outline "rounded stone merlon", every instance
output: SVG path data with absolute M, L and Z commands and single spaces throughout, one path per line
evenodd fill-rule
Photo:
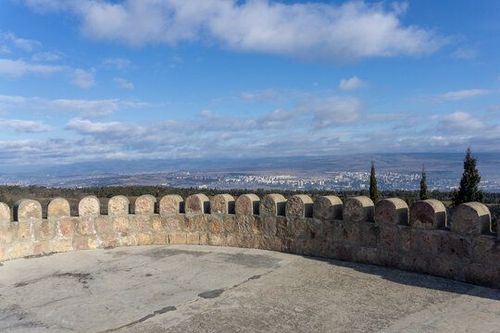
M 261 216 L 285 216 L 285 212 L 286 200 L 284 196 L 280 194 L 266 194 L 260 203 L 259 211 Z
M 100 203 L 99 199 L 95 196 L 86 196 L 80 200 L 78 208 L 79 216 L 83 217 L 86 216 L 99 216 L 100 214 Z
M 237 215 L 257 215 L 259 214 L 259 210 L 260 198 L 255 194 L 243 194 L 238 197 L 235 204 L 235 211 Z
M 352 222 L 369 222 L 373 221 L 374 213 L 374 204 L 372 200 L 368 197 L 364 196 L 358 196 L 356 197 L 352 197 L 347 199 L 344 206 L 344 220 Z
M 417 228 L 424 229 L 438 229 L 446 227 L 447 223 L 447 217 L 446 208 L 443 203 L 437 200 L 433 199 L 428 199 L 426 200 L 418 201 L 412 204 L 410 210 L 410 226 Z
M 465 236 L 476 236 L 485 233 L 491 232 L 491 214 L 488 208 L 484 204 L 477 202 L 468 202 L 460 205 L 454 208 L 452 215 L 451 223 L 450 227 L 452 231 Z
M 111 198 L 108 203 L 108 215 L 128 215 L 129 211 L 130 203 L 128 198 L 122 195 L 118 195 Z
M 7 224 L 11 222 L 11 212 L 10 207 L 6 204 L 2 202 L 0 202 L 0 224 Z
M 135 214 L 142 215 L 149 215 L 154 214 L 156 201 L 157 201 L 155 197 L 151 195 L 147 194 L 148 195 L 143 195 L 136 198 L 135 203 Z
M 14 206 L 14 216 L 18 222 L 26 222 L 32 220 L 42 220 L 42 209 L 41 204 L 37 201 L 28 199 L 24 199 L 17 202 Z
M 159 205 L 160 215 L 163 216 L 171 214 L 178 214 L 182 212 L 180 207 L 183 207 L 184 201 L 184 199 L 179 195 L 166 195 L 161 198 Z
M 310 196 L 306 195 L 295 195 L 290 197 L 286 203 L 286 218 L 309 218 L 313 216 L 313 201 Z
M 388 199 L 384 199 L 380 201 L 376 204 L 375 211 L 375 215 L 374 219 L 377 224 L 382 225 L 408 225 L 409 217 L 409 208 L 407 204 L 404 200 L 397 198 L 390 198 Z
M 339 197 L 335 196 L 322 196 L 315 199 L 313 206 L 313 213 L 315 218 L 322 220 L 333 220 L 337 219 L 338 220 L 342 219 L 343 202 Z
M 48 206 L 48 213 L 47 211 L 48 218 L 53 218 L 66 217 L 70 216 L 70 205 L 68 201 L 66 199 L 62 198 L 56 198 L 52 200 L 51 200 Z
M 210 212 L 210 201 L 208 197 L 204 194 L 195 194 L 186 198 L 186 204 L 185 209 L 186 213 L 190 214 L 201 213 L 209 214 Z
M 212 197 L 210 201 L 211 213 L 232 214 L 236 213 L 235 212 L 235 200 L 233 196 L 229 194 L 220 194 L 213 197 Z

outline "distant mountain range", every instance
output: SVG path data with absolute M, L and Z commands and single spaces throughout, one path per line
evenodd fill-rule
M 97 179 L 104 176 L 141 175 L 144 180 L 144 174 L 177 172 L 181 171 L 201 173 L 240 173 L 249 174 L 253 173 L 307 175 L 323 175 L 334 172 L 356 172 L 369 171 L 371 161 L 374 161 L 378 173 L 396 172 L 405 174 L 420 173 L 424 164 L 428 174 L 456 181 L 462 172 L 464 154 L 458 153 L 397 153 L 393 154 L 364 154 L 321 156 L 274 157 L 262 158 L 247 158 L 179 159 L 174 160 L 166 159 L 134 160 L 109 160 L 48 166 L 44 165 L 14 166 L 3 166 L 0 175 L 2 183 L 45 184 L 51 185 L 50 178 L 55 184 L 58 178 Z M 500 190 L 500 153 L 475 153 L 483 180 L 499 184 Z

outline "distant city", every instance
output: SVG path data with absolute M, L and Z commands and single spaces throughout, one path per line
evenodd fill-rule
M 369 181 L 369 161 L 374 160 L 377 167 L 378 186 L 382 190 L 418 190 L 422 164 L 426 166 L 428 188 L 432 190 L 449 191 L 458 186 L 462 170 L 462 154 L 386 154 L 327 157 L 314 157 L 238 160 L 205 161 L 201 160 L 185 161 L 170 161 L 166 160 L 89 163 L 53 167 L 45 170 L 26 170 L 22 173 L 14 172 L 0 174 L 0 183 L 12 185 L 38 185 L 52 187 L 130 186 L 135 185 L 161 186 L 178 188 L 221 189 L 267 189 L 304 191 L 313 190 L 360 190 L 367 189 Z M 478 154 L 479 167 L 482 175 L 481 188 L 488 192 L 500 192 L 499 154 Z M 175 171 L 176 166 L 181 167 Z

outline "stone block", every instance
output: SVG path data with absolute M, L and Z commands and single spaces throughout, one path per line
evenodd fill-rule
M 26 241 L 33 240 L 35 239 L 34 230 L 34 223 L 30 221 L 22 221 L 17 223 L 16 224 L 16 229 L 15 227 L 16 235 L 16 240 L 21 241 Z M 41 224 L 41 219 L 40 222 Z
M 462 235 L 452 233 L 443 231 L 440 238 L 439 243 L 439 252 L 445 255 L 450 256 L 455 256 L 459 260 L 473 257 L 472 256 L 472 244 L 470 239 Z
M 66 199 L 62 198 L 56 198 L 52 200 L 51 200 L 48 206 L 48 219 L 55 219 L 63 217 L 66 217 L 70 216 L 70 205 L 69 203 Z
M 80 200 L 78 208 L 79 216 L 82 217 L 87 217 L 91 216 L 92 217 L 99 216 L 100 214 L 100 202 L 98 198 L 94 196 L 87 196 Z
M 313 206 L 313 213 L 314 217 L 320 220 L 325 221 L 341 220 L 343 212 L 343 204 L 341 199 L 336 196 L 322 196 L 315 199 Z
M 9 225 L 11 221 L 11 212 L 10 207 L 6 204 L 2 202 L 0 202 L 0 225 Z
M 14 214 L 16 218 L 16 221 L 21 222 L 29 222 L 34 221 L 41 222 L 42 218 L 42 209 L 41 205 L 38 201 L 26 199 L 24 199 L 17 202 L 14 207 Z
M 56 233 L 56 229 L 57 225 L 52 221 L 46 220 L 44 220 L 39 223 L 35 223 L 33 224 L 34 234 L 34 239 L 38 241 L 42 241 L 49 240 L 55 237 Z
M 347 199 L 344 206 L 344 220 L 352 222 L 372 222 L 374 215 L 374 205 L 373 201 L 369 198 L 365 196 L 360 196 Z
M 183 213 L 184 207 L 184 200 L 181 196 L 177 195 L 167 195 L 163 197 L 162 197 L 160 201 L 159 208 L 161 217 L 162 216 L 166 216 L 166 215 Z
M 114 229 L 114 226 L 111 220 L 106 216 L 100 216 L 96 218 L 94 223 L 95 227 L 95 230 L 99 238 L 100 239 L 108 243 L 117 239 L 118 236 Z
M 75 228 L 77 233 L 82 236 L 86 236 L 95 235 L 96 233 L 94 223 L 95 218 L 91 217 L 81 217 L 76 224 Z
M 259 210 L 260 216 L 264 217 L 271 216 L 285 216 L 286 199 L 283 195 L 279 194 L 269 194 L 264 197 L 260 203 Z
M 155 210 L 156 199 L 154 196 L 150 195 L 143 195 L 138 197 L 135 201 L 135 211 L 134 211 L 136 215 L 150 215 L 154 214 Z
M 206 195 L 202 194 L 195 194 L 186 198 L 185 210 L 186 214 L 210 214 L 210 201 L 208 197 Z
M 410 212 L 410 226 L 421 229 L 438 229 L 445 228 L 447 224 L 447 216 L 446 209 L 443 203 L 437 200 L 433 199 L 424 200 L 415 202 L 411 207 Z
M 111 198 L 108 203 L 108 215 L 113 216 L 120 216 L 127 215 L 129 214 L 130 206 L 129 199 L 126 197 L 122 195 L 118 195 Z
M 63 218 L 59 218 L 57 222 L 57 230 L 56 232 L 58 237 L 67 239 L 68 238 L 72 238 L 74 233 L 74 227 L 75 221 L 79 218 L 64 217 Z
M 235 204 L 235 213 L 238 215 L 259 215 L 259 211 L 260 199 L 257 195 L 253 194 L 243 194 L 238 197 Z
M 489 209 L 483 204 L 476 202 L 472 202 L 468 203 L 462 204 L 453 209 L 452 219 L 450 228 L 455 233 L 466 236 L 477 236 L 482 234 L 491 232 L 491 215 Z
M 443 230 L 426 230 L 415 228 L 417 229 L 412 229 L 411 238 L 411 250 L 414 255 L 429 255 L 433 256 L 437 255 L 441 253 L 443 236 L 444 238 L 450 233 Z
M 216 195 L 211 199 L 210 203 L 211 211 L 212 214 L 216 213 L 217 214 L 235 214 L 235 200 L 233 196 L 229 194 L 218 194 L 220 195 Z
M 307 195 L 295 195 L 290 197 L 286 203 L 286 217 L 289 219 L 296 219 L 313 218 L 313 200 Z
M 375 222 L 380 225 L 408 225 L 409 215 L 409 210 L 408 206 L 404 200 L 397 198 L 392 198 L 388 199 L 384 199 L 378 202 L 375 208 Z
M 127 236 L 132 234 L 135 230 L 133 227 L 133 219 L 129 219 L 128 216 L 117 216 L 112 218 L 112 224 L 115 232 L 121 236 Z

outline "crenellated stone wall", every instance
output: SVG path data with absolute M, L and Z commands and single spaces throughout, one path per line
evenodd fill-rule
M 91 196 L 83 198 L 78 205 L 79 216 L 71 216 L 69 202 L 62 198 L 53 199 L 47 207 L 47 219 L 42 219 L 42 206 L 35 200 L 20 200 L 12 209 L 0 202 L 0 261 L 23 257 L 76 250 L 154 244 L 193 244 L 255 248 L 388 266 L 410 271 L 414 271 L 492 287 L 500 288 L 500 232 L 491 229 L 491 216 L 487 207 L 480 203 L 467 203 L 454 208 L 450 217 L 443 203 L 433 199 L 415 202 L 410 208 L 403 200 L 396 198 L 382 200 L 375 205 L 368 197 L 351 197 L 344 204 L 337 196 L 323 196 L 313 201 L 308 195 L 294 195 L 287 200 L 281 194 L 270 194 L 260 199 L 256 194 L 241 195 L 236 199 L 226 193 L 210 198 L 203 194 L 197 194 L 184 199 L 177 195 L 167 195 L 160 200 L 150 195 L 138 197 L 132 205 L 126 196 L 112 197 L 108 203 L 108 215 L 101 215 L 99 198 Z

